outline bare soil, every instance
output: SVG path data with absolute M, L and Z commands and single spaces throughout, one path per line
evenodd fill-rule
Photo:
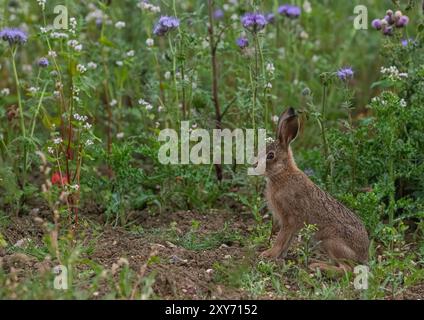
M 248 235 L 255 222 L 249 215 L 237 215 L 224 212 L 211 212 L 205 215 L 189 211 L 185 211 L 157 216 L 145 215 L 141 217 L 137 223 L 143 227 L 144 232 L 132 232 L 122 228 L 102 227 L 101 232 L 96 232 L 90 228 L 91 223 L 81 224 L 79 234 L 83 235 L 84 241 L 95 242 L 94 250 L 88 258 L 109 269 L 121 258 L 127 258 L 130 268 L 137 272 L 144 267 L 152 253 L 159 257 L 159 261 L 148 267 L 146 273 L 155 272 L 155 283 L 153 287 L 155 293 L 158 297 L 166 299 L 250 299 L 249 294 L 240 289 L 217 283 L 214 279 L 213 267 L 216 262 L 230 264 L 234 261 L 252 264 L 257 258 L 259 248 L 246 248 L 237 242 L 225 243 L 214 249 L 195 251 L 186 249 L 167 240 L 159 234 L 169 232 L 171 224 L 175 221 L 174 228 L 183 235 L 191 229 L 193 219 L 200 222 L 198 232 L 205 233 L 215 232 L 223 229 L 225 224 L 231 225 L 231 230 L 242 235 Z M 44 232 L 42 226 L 34 222 L 34 217 L 30 215 L 25 217 L 14 217 L 6 229 L 2 231 L 6 241 L 13 244 L 29 238 L 37 244 L 41 244 Z M 29 272 L 33 272 L 48 267 L 33 257 L 22 254 L 10 253 L 0 250 L 0 256 L 5 270 L 19 267 Z M 424 299 L 424 284 L 419 284 L 405 291 L 395 298 L 399 299 Z M 88 218 L 96 220 L 96 216 Z M 271 297 L 261 297 L 265 299 Z

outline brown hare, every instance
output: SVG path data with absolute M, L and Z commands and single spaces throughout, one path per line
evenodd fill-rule
M 307 224 L 315 224 L 318 229 L 314 237 L 321 247 L 339 267 L 324 263 L 316 263 L 309 266 L 313 269 L 317 268 L 331 270 L 351 270 L 350 263 L 356 263 L 367 264 L 369 241 L 366 229 L 358 217 L 350 210 L 316 185 L 297 167 L 292 154 L 290 144 L 297 136 L 299 128 L 299 121 L 294 109 L 290 108 L 280 116 L 277 131 L 277 140 L 267 146 L 266 159 L 266 170 L 265 174 L 267 178 L 266 196 L 269 207 L 280 226 L 277 238 L 272 248 L 262 253 L 262 257 L 271 258 L 285 257 L 289 248 L 292 238 Z

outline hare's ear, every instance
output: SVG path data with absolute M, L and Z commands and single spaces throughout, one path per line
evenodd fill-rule
M 280 144 L 284 148 L 288 148 L 291 142 L 297 137 L 299 129 L 299 121 L 294 109 L 290 108 L 281 114 L 278 124 L 277 133 L 277 138 Z

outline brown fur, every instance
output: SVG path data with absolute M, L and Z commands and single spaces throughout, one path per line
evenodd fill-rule
M 285 257 L 289 248 L 292 238 L 307 224 L 315 224 L 318 228 L 315 238 L 330 258 L 341 266 L 342 271 L 349 267 L 346 261 L 367 264 L 369 240 L 364 226 L 358 217 L 350 210 L 337 200 L 314 184 L 296 165 L 291 151 L 290 144 L 296 137 L 299 129 L 299 122 L 294 110 L 290 107 L 280 118 L 277 133 L 277 141 L 267 146 L 266 174 L 267 180 L 266 196 L 269 207 L 280 226 L 277 238 L 272 248 L 264 252 L 261 256 L 272 258 Z M 314 265 L 326 270 L 325 264 L 319 263 Z

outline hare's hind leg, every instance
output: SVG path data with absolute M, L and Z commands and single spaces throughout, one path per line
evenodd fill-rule
M 314 263 L 313 263 L 308 266 L 310 270 L 315 271 L 318 269 L 324 271 L 331 271 L 339 273 L 344 273 L 352 270 L 351 269 L 347 264 L 339 263 L 339 266 L 336 266 L 329 263 L 323 262 L 316 262 Z
M 327 253 L 331 260 L 337 263 L 339 267 L 346 271 L 352 271 L 352 267 L 348 263 L 356 260 L 356 255 L 355 251 L 350 248 L 342 239 L 334 238 L 336 239 L 327 239 L 321 242 L 322 247 Z

